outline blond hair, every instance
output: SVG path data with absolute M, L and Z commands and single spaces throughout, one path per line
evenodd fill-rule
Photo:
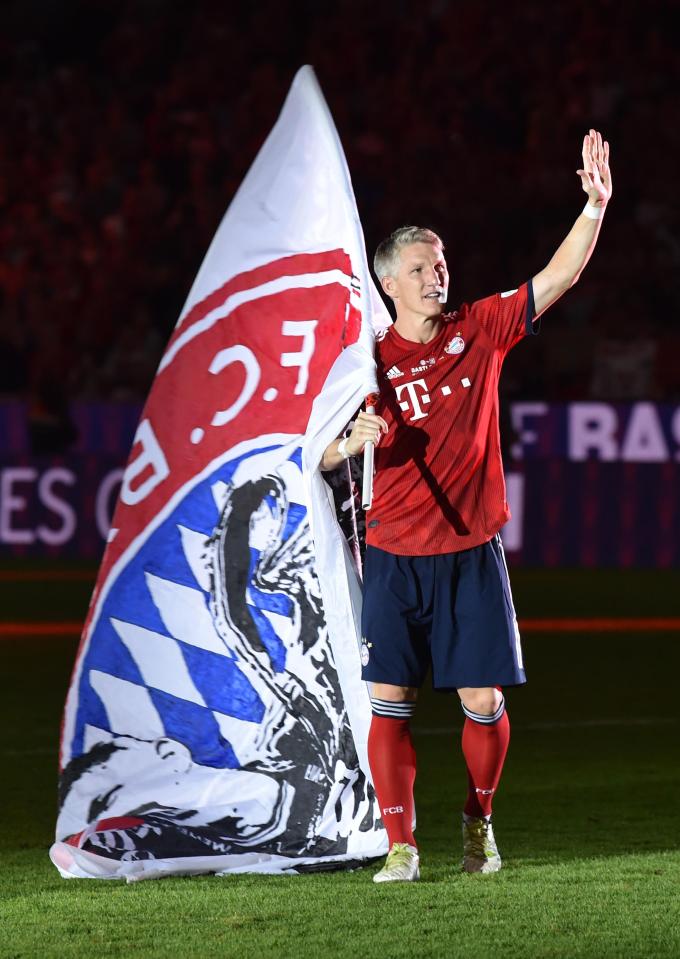
M 379 280 L 387 276 L 394 277 L 398 269 L 400 252 L 404 247 L 416 243 L 426 243 L 438 246 L 443 251 L 444 245 L 440 237 L 430 229 L 416 226 L 404 226 L 397 229 L 378 245 L 374 258 L 374 270 Z

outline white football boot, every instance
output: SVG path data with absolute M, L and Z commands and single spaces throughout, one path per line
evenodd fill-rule
M 384 867 L 373 876 L 373 881 L 377 883 L 399 881 L 416 881 L 420 878 L 419 867 L 419 858 L 418 851 L 415 847 L 405 843 L 396 843 L 390 849 Z
M 463 814 L 462 832 L 463 836 L 463 860 L 462 865 L 463 871 L 470 873 L 482 873 L 486 874 L 499 871 L 502 865 L 502 861 L 495 841 L 491 819 L 473 817 Z

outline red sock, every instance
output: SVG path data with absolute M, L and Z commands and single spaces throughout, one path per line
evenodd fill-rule
M 499 782 L 510 738 L 510 726 L 507 712 L 503 711 L 502 715 L 496 723 L 484 724 L 466 717 L 462 737 L 462 747 L 468 771 L 468 795 L 463 811 L 471 817 L 491 816 L 493 796 Z
M 388 835 L 390 847 L 395 843 L 406 843 L 416 846 L 413 831 L 414 798 L 413 791 L 416 772 L 416 756 L 411 737 L 408 717 L 404 719 L 374 715 L 371 721 L 368 739 L 368 756 L 375 789 L 380 806 L 382 819 Z

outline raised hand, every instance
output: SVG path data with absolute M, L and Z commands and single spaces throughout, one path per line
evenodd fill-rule
M 583 189 L 588 195 L 591 206 L 605 206 L 612 194 L 612 186 L 611 173 L 609 165 L 609 145 L 607 141 L 603 142 L 601 134 L 592 128 L 584 138 L 582 152 L 583 168 L 576 171 L 581 179 Z

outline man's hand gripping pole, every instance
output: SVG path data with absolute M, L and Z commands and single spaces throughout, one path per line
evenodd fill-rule
M 362 506 L 364 510 L 368 510 L 372 507 L 373 485 L 374 459 L 374 442 L 365 442 L 364 451 L 362 497 Z M 378 394 L 372 393 L 367 395 L 366 400 L 366 412 L 373 415 L 378 398 Z

